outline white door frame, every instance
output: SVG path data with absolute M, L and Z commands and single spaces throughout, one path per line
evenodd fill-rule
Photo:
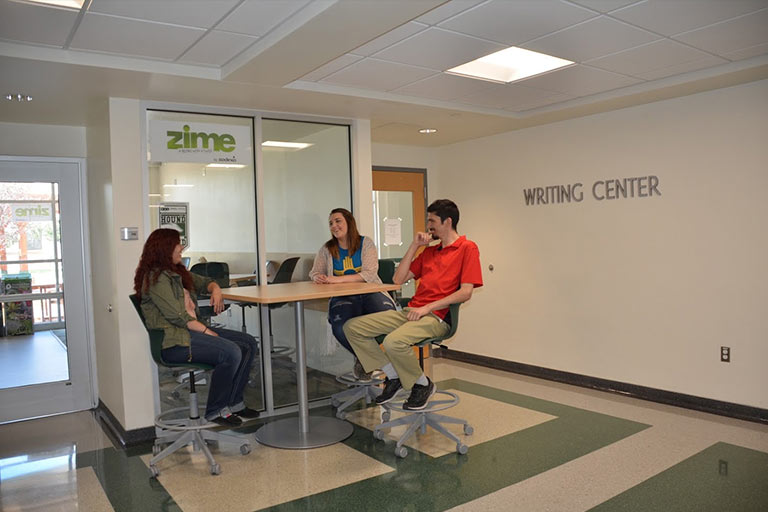
M 98 398 L 97 389 L 91 283 L 90 244 L 88 233 L 88 209 L 85 159 L 77 158 L 25 157 L 0 156 L 0 180 L 19 182 L 58 182 L 61 212 L 62 236 L 61 241 L 64 270 L 68 275 L 64 292 L 66 321 L 68 337 L 69 380 L 0 390 L 0 424 L 94 408 Z M 76 212 L 71 210 L 72 206 L 77 206 Z

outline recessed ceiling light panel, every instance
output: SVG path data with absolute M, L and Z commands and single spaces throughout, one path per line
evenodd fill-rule
M 285 142 L 283 141 L 264 141 L 262 144 L 263 147 L 281 148 L 288 149 L 295 149 L 297 150 L 304 149 L 313 145 L 312 143 Z
M 419 130 L 419 133 L 424 134 L 432 134 L 437 132 L 439 130 L 432 128 L 424 128 Z
M 509 83 L 540 74 L 556 69 L 574 64 L 574 62 L 516 47 L 505 49 L 448 70 L 445 73 L 502 83 Z
M 84 3 L 85 0 L 24 0 L 30 3 L 35 3 L 51 5 L 62 7 L 74 8 L 75 9 L 80 9 Z

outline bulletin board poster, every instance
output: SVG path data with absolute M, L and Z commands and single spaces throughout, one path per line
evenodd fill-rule
M 189 203 L 161 203 L 158 208 L 159 214 L 159 227 L 174 229 L 180 232 L 181 244 L 184 249 L 189 248 Z

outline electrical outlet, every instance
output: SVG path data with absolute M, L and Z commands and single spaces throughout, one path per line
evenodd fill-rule
M 731 353 L 730 351 L 730 347 L 722 346 L 721 345 L 721 349 L 720 358 L 721 362 L 730 362 Z

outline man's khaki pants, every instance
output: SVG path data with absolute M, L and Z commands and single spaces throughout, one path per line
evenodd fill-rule
M 410 389 L 423 372 L 412 350 L 412 346 L 426 339 L 446 335 L 450 327 L 433 314 L 429 314 L 416 321 L 409 321 L 406 315 L 409 307 L 401 311 L 386 311 L 365 315 L 350 319 L 343 326 L 344 332 L 354 351 L 367 372 L 379 369 L 391 362 L 398 374 L 403 388 Z M 383 352 L 374 338 L 383 334 L 387 334 L 382 344 Z

